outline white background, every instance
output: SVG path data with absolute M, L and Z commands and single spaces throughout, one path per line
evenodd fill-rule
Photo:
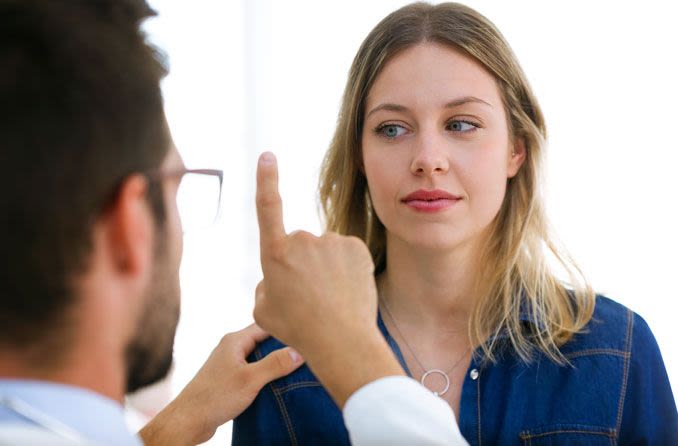
M 391 1 L 157 0 L 149 1 L 161 15 L 145 25 L 151 40 L 169 53 L 171 73 L 163 83 L 167 114 L 177 146 L 189 167 L 217 167 L 225 170 L 224 196 L 221 220 L 210 230 L 186 235 L 182 269 L 183 311 L 176 342 L 173 388 L 175 394 L 197 370 L 222 335 L 250 324 L 254 288 L 260 277 L 257 228 L 254 208 L 255 162 L 260 151 L 273 150 L 279 159 L 287 231 L 302 228 L 318 233 L 317 180 L 320 162 L 331 138 L 349 66 L 364 36 L 387 14 L 407 2 Z M 678 345 L 675 341 L 678 259 L 678 155 L 678 70 L 677 65 L 678 15 L 669 2 L 594 2 L 466 1 L 496 24 L 513 47 L 542 106 L 549 130 L 548 208 L 556 230 L 597 290 L 632 308 L 648 321 L 659 343 L 675 393 L 678 386 Z M 230 422 L 218 432 L 210 444 L 230 444 Z

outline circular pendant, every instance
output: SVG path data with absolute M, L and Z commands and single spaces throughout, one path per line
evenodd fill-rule
M 441 392 L 433 391 L 434 395 L 441 397 L 448 391 L 450 386 L 450 382 L 449 378 L 445 372 L 439 369 L 432 369 L 425 372 L 420 381 L 423 386 L 426 387 L 425 382 L 426 378 L 431 375 L 436 374 L 440 375 L 444 378 L 445 382 L 445 387 Z

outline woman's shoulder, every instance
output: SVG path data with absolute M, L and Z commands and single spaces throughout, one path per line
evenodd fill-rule
M 631 309 L 607 296 L 597 293 L 593 317 L 591 321 L 593 324 L 604 323 L 619 325 L 619 324 L 627 326 L 627 323 L 633 323 L 634 319 L 645 324 L 641 317 Z
M 248 408 L 235 421 L 233 427 L 233 445 L 266 444 L 300 444 L 349 445 L 349 437 L 343 422 L 342 413 L 305 363 L 292 373 L 267 384 Z M 276 338 L 269 338 L 258 344 L 248 359 L 249 362 L 260 360 L 272 352 L 286 346 Z
M 571 358 L 576 365 L 581 365 L 577 358 L 584 358 L 595 355 L 601 360 L 595 365 L 608 373 L 613 369 L 608 367 L 601 367 L 601 363 L 612 356 L 622 365 L 621 386 L 622 391 L 617 414 L 617 432 L 621 443 L 636 444 L 677 444 L 678 436 L 678 418 L 671 388 L 660 350 L 652 331 L 645 320 L 638 314 L 621 304 L 604 296 L 597 296 L 594 314 L 585 331 L 577 335 L 571 342 L 576 348 L 564 352 L 566 357 Z
M 305 363 L 299 368 L 290 374 L 274 381 L 270 385 L 276 391 L 283 392 L 295 387 L 302 386 L 310 387 L 315 386 L 321 386 L 318 380 Z M 269 337 L 257 345 L 252 353 L 248 358 L 248 362 L 258 361 L 274 351 L 284 348 L 286 345 L 274 337 Z
M 287 346 L 276 338 L 271 336 L 262 341 L 263 342 L 258 343 L 252 355 L 260 356 L 257 359 L 264 357 L 272 352 L 280 349 Z
M 604 295 L 597 295 L 593 314 L 591 319 L 583 330 L 573 336 L 571 340 L 563 346 L 561 350 L 566 356 L 574 354 L 593 353 L 602 353 L 617 354 L 622 356 L 629 355 L 634 339 L 638 340 L 650 338 L 654 340 L 650 328 L 642 317 L 624 305 Z

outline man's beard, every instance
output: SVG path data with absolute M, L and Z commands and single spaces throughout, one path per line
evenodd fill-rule
M 179 306 L 180 294 L 178 273 L 170 268 L 168 256 L 165 249 L 156 250 L 156 260 L 151 283 L 147 293 L 146 305 L 142 312 L 136 334 L 128 346 L 126 354 L 127 366 L 127 393 L 131 393 L 141 388 L 159 381 L 167 375 L 173 362 L 173 349 L 174 339 L 179 318 L 180 304 Z

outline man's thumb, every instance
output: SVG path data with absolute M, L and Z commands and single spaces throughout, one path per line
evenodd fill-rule
M 303 359 L 298 352 L 290 347 L 285 348 L 274 351 L 269 354 L 265 357 L 258 361 L 250 364 L 254 370 L 254 379 L 257 385 L 261 387 L 274 380 L 289 374 L 303 364 Z

